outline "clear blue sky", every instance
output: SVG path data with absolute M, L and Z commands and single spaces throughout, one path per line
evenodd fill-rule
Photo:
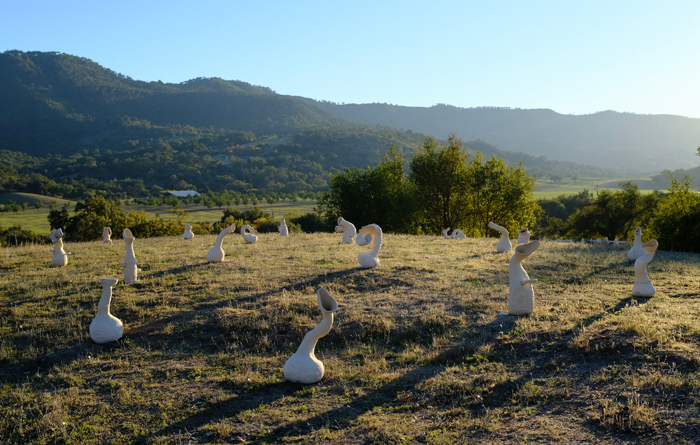
M 0 0 L 0 50 L 57 51 L 85 57 L 113 70 L 137 79 L 178 83 L 196 77 L 220 77 L 269 87 L 279 93 L 347 103 L 383 102 L 411 106 L 430 106 L 440 102 L 462 107 L 495 106 L 526 108 L 549 108 L 564 114 L 586 114 L 607 109 L 649 114 L 673 114 L 700 118 L 700 1 L 440 1 L 239 1 L 134 1 L 68 0 L 62 1 Z

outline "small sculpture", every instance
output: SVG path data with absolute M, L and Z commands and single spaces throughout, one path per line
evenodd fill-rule
M 525 315 L 531 313 L 534 309 L 534 292 L 532 284 L 538 281 L 530 278 L 522 266 L 522 261 L 540 246 L 540 241 L 531 241 L 531 242 L 517 246 L 514 254 L 511 258 L 509 266 L 509 285 L 508 312 L 512 315 Z
M 337 302 L 329 293 L 325 288 L 319 288 L 317 292 L 317 301 L 322 313 L 323 318 L 320 324 L 315 328 L 306 334 L 296 353 L 288 359 L 283 368 L 284 375 L 286 379 L 294 382 L 305 383 L 315 383 L 322 379 L 324 372 L 324 366 L 322 362 L 316 358 L 314 353 L 316 345 L 319 339 L 327 335 L 330 331 L 333 321 L 333 314 L 338 308 Z
M 112 231 L 110 227 L 104 227 L 102 237 L 103 247 L 108 244 L 113 247 L 113 243 L 111 239 Z
M 496 246 L 497 252 L 499 253 L 510 252 L 512 247 L 511 243 L 510 243 L 508 230 L 503 227 L 492 222 L 489 222 L 487 226 L 497 231 L 501 232 L 501 237 L 499 241 Z
M 183 237 L 186 240 L 193 239 L 194 237 L 194 235 L 192 231 L 192 226 L 189 224 L 185 224 L 184 232 Z
M 357 233 L 355 226 L 351 222 L 347 221 L 340 217 L 338 220 L 338 224 L 335 228 L 335 232 L 342 233 L 342 244 L 352 244 L 353 240 Z
M 657 240 L 651 240 L 641 245 L 645 253 L 635 261 L 634 267 L 635 275 L 635 280 L 632 292 L 634 296 L 650 297 L 655 295 L 655 289 L 648 276 L 646 266 L 653 258 L 658 245 Z
M 63 243 L 62 239 L 64 235 L 61 228 L 53 230 L 50 237 L 52 242 L 54 243 L 54 249 L 50 252 L 53 252 L 52 267 L 61 267 L 67 265 L 67 257 L 70 253 L 66 253 L 63 247 Z
M 233 224 L 232 225 L 222 230 L 217 237 L 214 246 L 208 251 L 207 256 L 207 260 L 210 262 L 223 262 L 225 255 L 225 253 L 222 247 L 223 238 L 234 231 L 236 226 L 237 225 Z
M 520 244 L 526 244 L 530 242 L 531 233 L 527 227 L 526 227 L 519 229 L 517 241 Z
M 459 229 L 455 229 L 452 234 L 451 237 L 453 239 L 466 239 L 466 235 Z
M 240 231 L 242 236 L 247 243 L 254 243 L 258 240 L 257 236 L 251 234 L 253 233 L 257 233 L 257 232 L 254 228 L 247 224 L 242 227 L 241 226 L 241 231 Z M 250 230 L 250 233 L 247 233 L 246 230 Z
M 442 232 L 443 238 L 446 239 L 451 239 L 451 238 L 448 234 L 450 230 L 450 227 L 446 228 L 448 229 L 443 229 Z
M 102 294 L 98 306 L 98 311 L 90 326 L 90 335 L 93 341 L 100 344 L 115 341 L 122 337 L 124 329 L 122 321 L 110 314 L 110 305 L 112 294 L 112 287 L 118 283 L 118 278 L 100 278 L 103 287 Z
M 377 224 L 371 224 L 361 228 L 356 239 L 356 243 L 359 245 L 361 244 L 357 241 L 362 238 L 367 243 L 371 243 L 369 250 L 361 252 L 358 256 L 358 260 L 361 268 L 370 268 L 378 266 L 381 263 L 377 256 L 382 244 L 382 230 Z
M 630 261 L 635 261 L 646 253 L 642 246 L 641 241 L 642 235 L 641 231 L 641 227 L 636 227 L 634 235 L 634 243 L 632 248 L 628 251 L 627 256 Z
M 287 227 L 285 218 L 281 218 L 281 224 L 279 227 L 279 235 L 282 236 L 288 236 L 288 227 Z
M 123 238 L 126 244 L 126 251 L 123 263 L 119 264 L 119 266 L 124 268 L 124 282 L 129 284 L 137 281 L 138 272 L 142 272 L 140 268 L 138 268 L 133 248 L 133 242 L 135 238 L 130 230 L 128 228 L 123 231 Z

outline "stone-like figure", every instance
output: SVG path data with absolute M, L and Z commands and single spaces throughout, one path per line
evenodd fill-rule
M 247 225 L 242 226 L 240 232 L 244 240 L 248 243 L 254 243 L 257 241 L 258 237 L 252 234 L 257 232 L 254 228 L 249 225 L 245 224 Z
M 100 344 L 115 341 L 122 337 L 124 329 L 122 321 L 110 314 L 110 305 L 112 294 L 112 287 L 118 283 L 118 278 L 100 278 L 103 288 L 101 298 L 98 304 L 98 311 L 90 326 L 90 335 L 93 341 Z
M 442 230 L 442 235 L 444 239 L 450 239 L 453 238 L 449 235 L 448 234 L 450 230 L 450 227 L 447 228 Z
M 317 300 L 322 313 L 323 318 L 320 324 L 310 332 L 306 334 L 296 353 L 291 356 L 284 365 L 283 371 L 286 379 L 294 382 L 305 383 L 315 383 L 322 379 L 324 372 L 324 366 L 322 362 L 315 357 L 315 348 L 318 340 L 328 334 L 332 326 L 334 314 L 338 308 L 337 302 L 328 292 L 325 288 L 319 288 L 317 292 Z
M 124 261 L 119 266 L 124 268 L 124 282 L 128 284 L 136 282 L 138 273 L 142 271 L 137 265 L 133 247 L 133 241 L 136 239 L 128 228 L 123 231 L 123 239 L 125 240 L 126 250 Z
M 355 239 L 356 244 L 359 246 L 364 246 L 369 244 L 372 240 L 372 234 L 368 234 L 360 235 L 359 232 Z
M 453 239 L 466 239 L 466 235 L 459 229 L 455 229 L 452 234 L 451 237 Z
M 510 243 L 508 230 L 503 227 L 492 222 L 489 222 L 487 226 L 501 233 L 501 237 L 499 241 L 496 246 L 497 252 L 499 253 L 510 252 L 512 248 L 511 241 Z
M 52 267 L 59 267 L 66 266 L 68 261 L 67 257 L 70 253 L 66 253 L 63 247 L 63 243 L 62 239 L 64 235 L 61 228 L 53 230 L 52 229 L 51 240 L 54 244 L 52 263 Z
M 514 254 L 511 258 L 509 266 L 509 287 L 508 310 L 509 314 L 514 315 L 525 315 L 534 311 L 534 290 L 532 284 L 538 281 L 530 278 L 522 266 L 522 261 L 540 246 L 540 241 L 531 241 L 531 242 L 517 246 Z
M 382 241 L 382 230 L 377 224 L 371 224 L 361 228 L 359 232 L 356 241 L 358 244 L 357 239 L 363 238 L 368 243 L 370 243 L 370 249 L 362 252 L 358 255 L 358 260 L 361 268 L 370 268 L 378 266 L 381 262 L 378 258 L 378 253 L 381 247 Z
M 286 220 L 285 218 L 281 218 L 281 223 L 279 227 L 279 235 L 282 236 L 288 236 L 288 228 L 286 224 Z
M 223 262 L 225 255 L 225 253 L 222 247 L 223 238 L 227 235 L 233 233 L 237 225 L 233 224 L 232 225 L 222 230 L 217 237 L 214 246 L 208 251 L 207 256 L 207 260 L 210 262 Z
M 636 227 L 634 235 L 634 243 L 632 248 L 628 251 L 627 256 L 630 261 L 635 261 L 646 253 L 642 246 L 641 239 L 642 238 L 641 227 Z
M 192 226 L 189 224 L 185 224 L 183 239 L 187 240 L 195 238 L 194 237 L 194 235 L 192 231 Z
M 342 233 L 342 244 L 353 244 L 353 239 L 357 233 L 355 226 L 351 222 L 347 221 L 340 217 L 338 220 L 338 224 L 335 228 L 335 232 Z
M 641 245 L 644 251 L 644 254 L 636 260 L 634 265 L 635 279 L 632 292 L 634 296 L 650 297 L 655 295 L 655 289 L 648 276 L 646 266 L 653 258 L 658 245 L 657 240 L 651 240 Z
M 104 227 L 102 237 L 103 247 L 108 244 L 113 247 L 113 243 L 111 239 L 112 231 L 110 227 Z
M 530 242 L 531 233 L 527 227 L 526 227 L 519 229 L 517 241 L 520 244 L 526 244 Z

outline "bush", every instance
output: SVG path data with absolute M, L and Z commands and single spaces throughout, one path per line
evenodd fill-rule
M 47 235 L 39 235 L 29 230 L 23 229 L 19 226 L 13 226 L 3 230 L 0 226 L 0 247 L 11 247 L 17 245 L 29 243 L 46 244 L 52 243 Z
M 307 213 L 302 215 L 289 217 L 287 219 L 288 223 L 299 226 L 299 230 L 307 233 L 322 232 L 325 230 L 324 222 L 320 215 L 316 213 Z

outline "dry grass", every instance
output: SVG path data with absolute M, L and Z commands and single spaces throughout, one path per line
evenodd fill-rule
M 338 234 L 295 234 L 287 239 L 263 234 L 255 245 L 246 245 L 238 234 L 225 240 L 226 262 L 212 265 L 203 260 L 215 237 L 198 236 L 191 242 L 170 238 L 135 240 L 136 256 L 143 271 L 137 284 L 116 286 L 111 311 L 126 324 L 124 339 L 104 346 L 92 343 L 88 331 L 100 294 L 99 276 L 120 276 L 125 244 L 118 240 L 113 248 L 101 248 L 98 243 L 68 243 L 69 266 L 53 269 L 47 245 L 0 249 L 0 443 L 366 443 L 370 444 L 483 442 L 490 443 L 693 443 L 700 435 L 700 324 L 700 258 L 696 255 L 659 252 L 648 268 L 659 293 L 651 299 L 632 299 L 633 271 L 622 249 L 546 242 L 524 265 L 537 284 L 535 313 L 527 317 L 497 316 L 507 308 L 508 256 L 493 253 L 496 240 L 447 241 L 439 237 L 386 236 L 379 269 L 356 270 L 358 246 L 341 245 Z M 281 368 L 306 333 L 321 320 L 314 293 L 323 284 L 341 304 L 332 332 L 317 345 L 317 356 L 326 364 L 326 375 L 318 385 L 298 385 L 284 381 Z

